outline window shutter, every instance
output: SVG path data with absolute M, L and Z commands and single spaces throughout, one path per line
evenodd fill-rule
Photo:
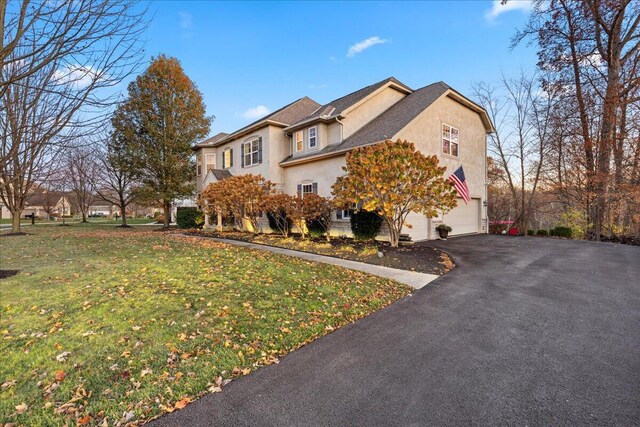
M 263 149 L 262 142 L 262 137 L 259 137 L 258 155 L 258 163 L 262 163 L 262 158 L 263 160 L 262 153 L 262 147 Z
M 231 147 L 229 155 L 229 163 L 228 167 L 233 167 L 233 150 Z
M 318 185 L 315 181 L 313 184 L 312 182 L 312 192 L 317 195 L 318 193 Z
M 245 168 L 244 167 L 244 144 L 241 144 L 241 167 Z
M 342 219 L 342 211 L 341 209 L 337 209 L 336 212 L 336 218 L 338 219 Z
M 301 197 L 302 195 L 302 186 L 303 185 L 299 184 L 297 186 L 297 193 L 298 197 Z

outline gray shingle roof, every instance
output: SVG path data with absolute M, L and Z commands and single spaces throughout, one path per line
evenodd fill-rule
M 195 147 L 199 147 L 212 146 L 217 142 L 228 136 L 230 134 L 223 132 L 221 132 L 211 137 L 196 144 L 195 143 Z
M 305 117 L 320 106 L 320 104 L 305 96 L 259 119 L 228 135 L 216 142 L 216 146 L 223 142 L 232 139 L 266 120 L 274 121 L 288 125 L 297 121 Z
M 358 130 L 340 143 L 330 145 L 316 152 L 301 156 L 289 156 L 280 163 L 285 163 L 289 161 L 325 155 L 332 153 L 348 151 L 356 147 L 383 141 L 391 138 L 447 91 L 451 88 L 445 82 L 438 82 L 416 90 L 402 99 Z
M 232 175 L 229 170 L 225 169 L 210 169 L 214 176 L 218 181 L 221 181 L 232 176 Z
M 292 124 L 292 126 L 328 115 L 332 117 L 338 116 L 344 111 L 368 96 L 376 90 L 390 82 L 392 82 L 410 91 L 412 90 L 394 77 L 390 77 L 381 81 L 360 89 L 356 91 L 334 100 L 322 106 L 305 117 L 300 119 Z

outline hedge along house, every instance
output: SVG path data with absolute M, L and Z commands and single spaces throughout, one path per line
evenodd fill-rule
M 306 97 L 298 100 L 230 134 L 220 133 L 196 145 L 197 193 L 210 183 L 235 174 L 260 174 L 275 183 L 278 190 L 291 194 L 315 193 L 327 197 L 331 196 L 331 187 L 339 176 L 344 175 L 345 155 L 355 148 L 378 143 L 388 139 L 403 139 L 414 143 L 417 149 L 427 155 L 436 154 L 449 175 L 462 165 L 464 169 L 471 197 L 468 205 L 459 197 L 457 207 L 440 218 L 430 218 L 414 213 L 409 214 L 408 223 L 413 227 L 402 230 L 416 241 L 437 238 L 435 227 L 443 222 L 453 227 L 451 235 L 487 233 L 487 192 L 486 135 L 495 130 L 485 110 L 441 81 L 415 90 L 391 77 L 322 105 Z M 335 211 L 331 234 L 351 236 L 349 210 Z M 385 238 L 382 230 L 379 237 Z

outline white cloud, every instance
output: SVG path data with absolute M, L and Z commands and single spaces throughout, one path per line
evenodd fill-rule
M 180 20 L 180 24 L 181 28 L 187 30 L 187 29 L 191 29 L 193 24 L 193 18 L 191 14 L 187 12 L 181 12 L 183 11 L 179 12 L 178 12 Z
M 347 53 L 347 57 L 353 57 L 357 54 L 362 52 L 367 49 L 375 45 L 387 43 L 390 40 L 382 39 L 378 36 L 374 36 L 362 41 L 356 43 L 349 48 Z
M 55 71 L 54 77 L 60 84 L 70 84 L 77 89 L 82 89 L 88 86 L 100 78 L 99 73 L 94 68 L 77 65 L 68 65 Z
M 533 7 L 533 0 L 510 0 L 503 4 L 501 0 L 493 0 L 492 7 L 485 12 L 485 19 L 488 21 L 493 21 L 495 18 L 504 13 L 516 10 L 519 10 L 527 13 L 531 11 Z
M 250 108 L 244 112 L 238 115 L 246 119 L 257 119 L 266 115 L 271 112 L 270 111 L 267 106 L 262 105 L 258 105 L 258 106 Z

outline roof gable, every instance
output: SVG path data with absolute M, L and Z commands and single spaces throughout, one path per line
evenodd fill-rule
M 329 102 L 321 106 L 315 111 L 290 126 L 292 128 L 322 118 L 332 118 L 340 116 L 360 103 L 375 92 L 384 87 L 391 86 L 411 94 L 412 89 L 405 85 L 394 77 L 390 77 L 381 81 L 365 87 Z
M 324 157 L 346 152 L 357 147 L 374 144 L 392 138 L 406 126 L 416 117 L 441 97 L 446 95 L 475 111 L 480 115 L 488 133 L 493 131 L 493 127 L 485 110 L 476 104 L 461 95 L 444 82 L 440 81 L 416 90 L 403 98 L 359 129 L 339 144 L 330 145 L 317 152 L 302 156 L 290 156 L 280 163 L 285 166 L 288 162 L 294 163 L 300 160 L 311 159 L 317 157 Z

